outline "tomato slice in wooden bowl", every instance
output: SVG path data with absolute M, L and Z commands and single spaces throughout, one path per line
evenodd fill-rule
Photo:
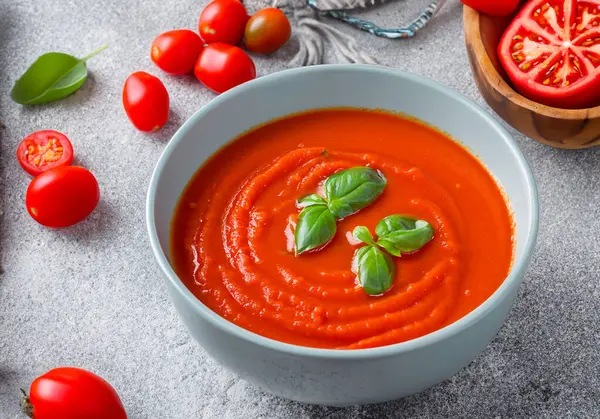
M 72 145 L 68 138 L 63 134 L 57 131 L 51 130 L 43 130 L 28 135 L 19 145 L 17 149 L 17 159 L 24 170 L 32 176 L 36 176 L 43 172 L 55 167 L 72 165 L 73 157 L 73 150 Z
M 499 59 L 516 89 L 531 100 L 550 106 L 561 108 L 585 108 L 600 105 L 600 0 L 532 0 L 526 3 L 510 24 L 501 39 L 498 48 Z

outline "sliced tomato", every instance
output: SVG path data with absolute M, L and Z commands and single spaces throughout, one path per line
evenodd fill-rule
M 36 176 L 47 170 L 55 167 L 72 165 L 73 157 L 73 148 L 71 143 L 65 135 L 57 131 L 51 130 L 42 130 L 28 135 L 19 145 L 16 152 L 18 161 L 24 170 L 32 176 Z
M 499 59 L 516 89 L 531 100 L 550 106 L 561 108 L 585 108 L 600 105 L 600 0 L 532 0 L 526 3 L 505 31 L 498 46 Z

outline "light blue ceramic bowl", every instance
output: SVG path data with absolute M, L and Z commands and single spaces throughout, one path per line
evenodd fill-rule
M 156 165 L 147 195 L 147 222 L 151 245 L 157 260 L 165 275 L 167 287 L 174 305 L 190 333 L 212 357 L 245 379 L 278 396 L 303 402 L 331 405 L 362 404 L 390 400 L 418 392 L 453 375 L 478 356 L 496 334 L 510 311 L 534 249 L 538 226 L 538 203 L 534 179 L 525 158 L 508 132 L 484 110 L 454 91 L 420 76 L 383 67 L 356 65 L 325 65 L 284 71 L 248 82 L 217 97 L 191 117 L 172 138 Z M 170 264 L 170 226 L 175 207 L 184 188 L 195 172 L 215 151 L 246 130 L 272 119 L 304 110 L 339 106 L 383 109 L 406 113 L 443 130 L 473 151 L 502 185 L 511 203 L 516 224 L 516 254 L 511 272 L 499 289 L 477 309 L 458 321 L 438 331 L 408 342 L 377 348 L 351 351 L 316 349 L 286 344 L 257 335 L 228 322 L 198 301 L 176 275 Z

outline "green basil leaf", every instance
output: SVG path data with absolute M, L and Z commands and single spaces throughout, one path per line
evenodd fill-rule
M 374 245 L 373 237 L 367 227 L 361 226 L 357 226 L 353 231 L 353 236 L 358 240 L 369 245 Z
M 82 59 L 77 58 L 67 54 L 56 52 L 47 53 L 39 57 L 15 83 L 11 91 L 11 98 L 16 102 L 25 105 L 41 104 L 61 99 L 75 92 L 83 85 L 87 78 L 87 70 L 86 61 L 107 47 L 105 46 Z
M 391 215 L 381 220 L 377 225 L 375 230 L 378 237 L 377 245 L 385 249 L 391 254 L 395 256 L 401 256 L 402 253 L 409 253 L 420 249 L 432 239 L 434 234 L 434 229 L 429 223 L 423 220 L 415 220 L 414 218 L 398 215 Z
M 355 255 L 355 262 L 358 272 L 359 283 L 367 294 L 372 295 L 380 295 L 391 288 L 395 275 L 395 266 L 394 262 L 390 256 L 375 246 L 364 246 L 357 251 Z
M 327 178 L 324 185 L 329 208 L 337 219 L 341 219 L 351 214 L 356 212 L 372 203 L 383 191 L 386 185 L 386 179 L 375 170 L 365 167 L 357 167 L 341 171 Z
M 401 257 L 402 256 L 402 252 L 397 249 L 396 248 L 392 242 L 389 242 L 385 240 L 384 240 L 379 239 L 375 244 L 380 247 L 384 249 L 390 254 L 397 257 Z
M 312 205 L 305 208 L 300 212 L 295 231 L 295 236 L 296 254 L 298 255 L 304 252 L 318 248 L 329 242 L 334 236 L 336 232 L 336 222 L 334 217 L 329 210 L 326 205 Z
M 325 199 L 320 196 L 316 194 L 312 194 L 305 196 L 297 200 L 297 205 L 299 208 L 303 208 L 314 205 L 326 205 L 326 203 Z

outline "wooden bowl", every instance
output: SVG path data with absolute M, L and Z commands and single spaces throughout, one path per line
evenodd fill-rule
M 490 107 L 503 119 L 521 133 L 542 143 L 556 148 L 577 149 L 587 148 L 600 145 L 600 107 L 570 110 L 551 107 L 529 100 L 514 90 L 508 81 L 506 74 L 498 60 L 496 50 L 499 40 L 513 16 L 500 18 L 484 15 L 465 5 L 463 15 L 466 46 L 472 72 L 480 92 Z

